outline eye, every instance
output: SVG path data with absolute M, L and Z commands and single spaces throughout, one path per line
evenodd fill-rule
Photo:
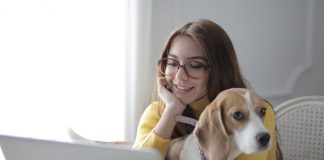
M 244 114 L 243 113 L 238 111 L 239 112 L 234 112 L 233 115 L 232 115 L 234 119 L 238 120 L 242 120 L 244 118 Z
M 201 63 L 197 61 L 190 61 L 189 63 L 189 67 L 193 69 L 200 69 L 204 68 L 204 65 Z
M 175 60 L 169 59 L 167 59 L 167 63 L 165 63 L 169 66 L 175 67 L 179 65 L 178 64 Z
M 205 69 L 206 67 L 207 66 L 202 63 L 198 61 L 189 61 L 188 63 L 187 61 L 187 66 L 193 69 L 200 69 L 198 70 L 202 69 Z
M 262 117 L 264 117 L 266 113 L 266 108 L 261 108 L 259 112 L 259 116 Z

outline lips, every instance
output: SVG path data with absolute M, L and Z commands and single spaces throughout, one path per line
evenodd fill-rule
M 179 85 L 174 84 L 174 88 L 176 92 L 182 93 L 186 93 L 191 91 L 194 87 L 185 86 Z

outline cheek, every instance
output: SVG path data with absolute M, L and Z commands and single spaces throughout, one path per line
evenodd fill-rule
M 205 81 L 201 79 L 199 80 L 192 81 L 195 87 L 196 94 L 198 94 L 200 96 L 206 95 L 208 92 L 208 90 L 207 81 Z
M 171 76 L 167 76 L 165 77 L 166 79 L 168 84 L 171 85 L 172 83 L 173 78 Z
M 208 92 L 208 78 L 210 77 L 206 76 L 205 78 L 200 81 L 199 85 L 202 91 L 206 93 Z
M 168 81 L 173 79 L 173 76 L 170 76 L 166 75 L 165 77 Z

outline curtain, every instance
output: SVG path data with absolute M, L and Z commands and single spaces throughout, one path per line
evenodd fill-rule
M 127 141 L 132 141 L 135 139 L 138 122 L 143 111 L 149 104 L 152 98 L 151 98 L 153 83 L 153 78 L 155 74 L 155 68 L 151 66 L 155 61 L 151 52 L 152 49 L 150 41 L 151 29 L 151 16 L 152 2 L 149 0 L 142 0 L 136 1 L 130 0 L 129 3 L 128 23 L 129 21 L 128 30 L 128 36 L 127 63 L 127 84 L 126 123 L 125 128 Z

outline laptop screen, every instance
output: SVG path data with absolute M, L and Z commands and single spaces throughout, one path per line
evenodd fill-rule
M 90 144 L 74 143 L 54 141 L 36 139 L 19 137 L 0 135 L 0 144 L 2 152 L 0 155 L 0 160 L 162 160 L 158 152 L 154 150 L 135 150 L 111 144 Z

